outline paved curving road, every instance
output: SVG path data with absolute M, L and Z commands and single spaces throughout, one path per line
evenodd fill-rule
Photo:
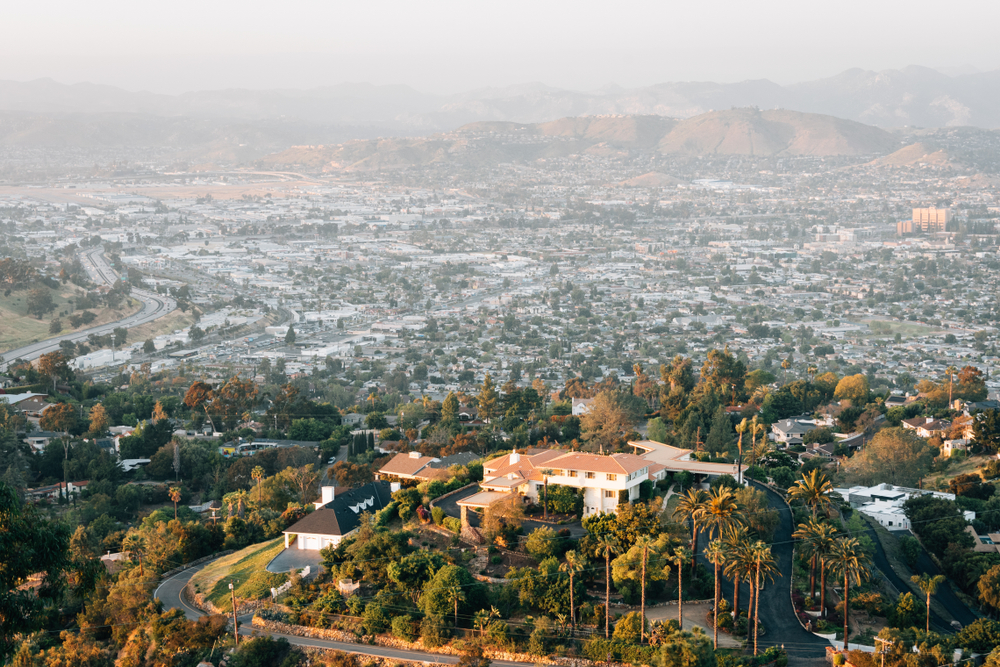
M 766 632 L 759 637 L 759 646 L 761 650 L 771 646 L 784 646 L 788 654 L 789 664 L 795 667 L 818 664 L 825 656 L 825 650 L 831 643 L 804 629 L 799 622 L 792 604 L 790 590 L 790 575 L 793 571 L 793 528 L 790 510 L 778 493 L 759 485 L 754 486 L 766 493 L 769 506 L 778 511 L 780 520 L 772 539 L 772 553 L 779 572 L 774 581 L 763 586 L 760 598 L 759 611 L 762 625 Z M 705 559 L 703 551 L 707 546 L 707 536 L 699 534 L 698 560 L 711 573 L 714 567 Z M 720 592 L 731 604 L 733 600 L 733 584 L 720 575 Z M 740 607 L 746 611 L 750 593 L 748 584 L 742 583 L 740 589 Z
M 408 650 L 313 638 L 274 632 L 266 632 L 249 624 L 253 615 L 239 616 L 241 637 L 248 637 L 254 634 L 267 634 L 273 637 L 285 638 L 289 643 L 298 646 L 335 650 L 362 655 L 385 657 L 390 659 L 445 664 L 455 664 L 459 661 L 457 656 L 444 655 L 420 651 Z M 174 608 L 181 609 L 189 620 L 196 620 L 205 613 L 190 606 L 182 599 L 181 592 L 194 574 L 211 562 L 185 570 L 163 581 L 154 592 L 154 598 L 161 600 L 165 608 Z M 492 664 L 502 667 L 525 667 L 531 663 L 523 663 L 493 660 Z
M 130 295 L 144 304 L 140 311 L 123 319 L 52 338 L 2 353 L 3 363 L 0 368 L 6 370 L 10 362 L 16 359 L 31 361 L 47 353 L 58 350 L 60 341 L 85 342 L 90 334 L 104 335 L 110 333 L 117 327 L 129 328 L 150 322 L 166 315 L 176 309 L 176 303 L 173 298 L 140 289 L 133 288 Z M 113 284 L 119 279 L 118 275 L 107 263 L 102 254 L 103 250 L 99 247 L 82 254 L 82 258 L 91 277 L 97 282 L 109 285 Z

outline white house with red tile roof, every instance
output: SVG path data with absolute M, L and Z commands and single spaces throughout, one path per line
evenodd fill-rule
M 649 478 L 650 462 L 636 455 L 622 453 L 607 455 L 555 450 L 531 450 L 523 455 L 517 451 L 484 463 L 484 478 L 480 485 L 486 492 L 501 493 L 517 493 L 537 503 L 544 492 L 545 483 L 574 487 L 583 490 L 584 515 L 615 510 L 621 496 L 631 501 L 639 498 L 639 485 Z

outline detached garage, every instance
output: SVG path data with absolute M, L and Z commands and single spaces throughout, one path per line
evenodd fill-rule
M 321 505 L 311 513 L 284 531 L 286 550 L 294 538 L 297 548 L 303 550 L 319 550 L 328 546 L 336 546 L 346 537 L 354 533 L 358 528 L 364 513 L 372 514 L 384 508 L 391 500 L 391 489 L 387 482 L 374 482 L 340 495 Z

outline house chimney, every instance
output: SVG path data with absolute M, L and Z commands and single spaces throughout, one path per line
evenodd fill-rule
M 417 459 L 421 458 L 421 453 L 418 451 L 413 451 L 409 452 L 409 458 L 412 459 Z
M 520 460 L 520 456 L 516 449 L 511 452 L 509 460 L 510 464 L 517 464 Z
M 926 417 L 926 419 L 925 423 L 927 423 L 928 424 L 933 422 L 935 418 L 931 417 Z
M 335 487 L 331 486 L 321 486 L 322 501 L 322 505 L 325 505 L 333 501 L 335 496 Z

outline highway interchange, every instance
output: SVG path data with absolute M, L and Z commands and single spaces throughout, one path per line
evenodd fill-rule
M 117 327 L 129 328 L 150 322 L 166 315 L 176 309 L 176 302 L 173 298 L 133 287 L 130 293 L 132 297 L 141 301 L 143 305 L 141 310 L 120 320 L 99 325 L 86 329 L 58 336 L 2 353 L 2 368 L 6 369 L 10 362 L 17 359 L 32 361 L 44 354 L 57 350 L 61 341 L 85 342 L 91 334 L 102 335 L 110 333 Z M 103 248 L 98 247 L 81 254 L 81 259 L 92 279 L 99 284 L 112 285 L 120 278 L 103 257 Z

